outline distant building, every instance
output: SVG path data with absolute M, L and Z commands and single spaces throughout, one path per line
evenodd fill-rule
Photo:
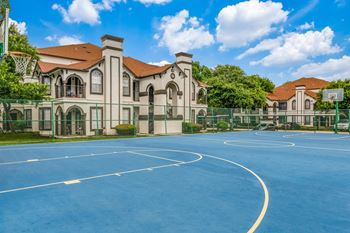
M 269 116 L 274 116 L 273 121 L 278 124 L 288 123 L 292 122 L 300 124 L 306 126 L 313 126 L 313 120 L 312 116 L 314 112 L 314 105 L 317 99 L 317 93 L 323 88 L 327 86 L 330 83 L 322 79 L 312 78 L 302 78 L 295 81 L 288 82 L 274 89 L 267 97 L 267 101 Z

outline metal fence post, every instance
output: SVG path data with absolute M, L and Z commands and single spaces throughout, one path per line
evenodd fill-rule
M 350 135 L 350 108 L 348 111 L 348 131 Z
M 52 99 L 51 101 L 51 120 L 52 136 L 52 140 L 54 143 L 55 139 L 55 120 L 54 107 L 54 103 Z
M 96 134 L 94 135 L 98 136 L 99 134 L 99 125 L 98 110 L 98 105 L 96 102 L 96 112 L 95 110 L 96 114 Z M 91 118 L 90 121 L 92 120 Z
M 167 135 L 167 105 L 164 105 L 164 110 L 165 124 L 165 135 Z
M 339 103 L 337 99 L 336 102 L 336 109 L 335 124 L 335 133 L 338 134 L 338 123 L 339 109 Z

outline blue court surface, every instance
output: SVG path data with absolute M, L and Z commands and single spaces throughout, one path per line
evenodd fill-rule
M 350 136 L 346 135 L 276 132 L 250 132 L 138 138 L 74 143 L 25 145 L 0 147 L 0 233 L 32 232 L 55 233 L 82 232 L 86 233 L 145 232 L 155 232 L 176 233 L 180 232 L 221 233 L 231 232 L 308 233 L 329 233 L 350 232 Z

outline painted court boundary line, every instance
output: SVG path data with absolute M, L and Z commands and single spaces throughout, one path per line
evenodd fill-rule
M 36 158 L 32 159 L 15 161 L 7 162 L 0 163 L 0 166 L 8 165 L 12 165 L 28 163 L 34 163 L 39 162 L 52 161 L 70 159 L 76 159 L 83 158 L 98 157 L 103 156 L 117 154 L 126 153 L 128 152 L 126 149 L 125 151 L 111 152 L 105 153 L 101 153 L 93 154 L 95 153 L 81 155 L 65 156 L 56 157 L 48 158 L 41 158 L 43 159 Z M 136 150 L 139 151 L 155 151 L 153 150 L 147 150 L 144 149 L 140 150 Z
M 144 171 L 151 171 L 155 169 L 157 169 L 171 167 L 175 166 L 176 167 L 182 165 L 194 163 L 199 161 L 203 159 L 203 157 L 201 154 L 193 152 L 181 151 L 175 150 L 159 149 L 155 149 L 151 151 L 169 151 L 178 152 L 196 155 L 199 158 L 187 162 L 183 161 L 179 161 L 175 163 L 158 166 L 154 166 L 150 167 L 131 170 L 111 173 L 88 177 L 78 178 L 75 179 L 55 182 L 44 184 L 37 185 L 18 188 L 0 191 L 0 194 L 2 194 L 20 191 L 33 189 L 64 184 L 77 183 L 79 183 L 75 181 L 81 181 L 79 182 L 96 179 L 113 176 L 120 176 L 126 174 L 134 173 Z M 143 154 L 139 156 L 141 156 L 145 157 L 156 158 L 155 156 L 144 154 Z M 168 160 L 170 160 L 166 158 L 157 156 L 158 158 L 156 159 Z M 136 154 L 134 153 L 134 155 L 138 155 Z
M 255 177 L 259 182 L 263 190 L 264 194 L 264 200 L 263 207 L 258 217 L 255 222 L 252 226 L 247 232 L 248 233 L 253 233 L 257 230 L 261 223 L 264 218 L 268 208 L 269 202 L 269 192 L 266 185 L 262 179 L 254 172 L 250 169 L 238 163 L 223 158 L 210 155 L 204 154 L 205 157 L 207 157 L 223 161 L 234 165 L 239 167 L 243 169 Z
M 92 180 L 97 179 L 114 176 L 118 176 L 119 177 L 125 174 L 128 174 L 145 171 L 153 171 L 154 169 L 158 169 L 172 167 L 177 167 L 181 165 L 189 164 L 198 162 L 204 158 L 202 157 L 206 157 L 226 162 L 232 165 L 237 166 L 243 169 L 250 174 L 254 176 L 255 179 L 257 179 L 264 192 L 264 201 L 262 209 L 258 217 L 254 223 L 247 232 L 250 233 L 254 233 L 258 228 L 262 222 L 264 218 L 268 208 L 269 200 L 269 193 L 266 185 L 262 179 L 254 172 L 250 169 L 238 163 L 219 157 L 211 155 L 206 155 L 195 152 L 168 149 L 160 148 L 153 148 L 141 147 L 129 147 L 125 146 L 124 148 L 130 148 L 145 149 L 147 150 L 136 150 L 139 151 L 148 151 L 147 149 L 151 149 L 149 151 L 169 151 L 187 153 L 195 155 L 199 157 L 195 160 L 186 162 L 182 161 L 179 161 L 175 163 L 159 166 L 150 167 L 132 170 L 119 172 L 100 175 L 75 179 L 50 183 L 13 189 L 6 190 L 0 191 L 0 195 L 2 194 L 20 191 L 33 189 L 46 187 L 58 185 L 67 185 L 78 184 L 84 181 Z M 131 153 L 135 155 L 139 154 L 139 155 L 155 158 L 155 156 L 153 156 L 141 153 Z M 168 158 L 156 156 L 158 159 L 169 160 Z M 94 147 L 118 147 L 116 146 L 91 146 Z M 129 150 L 128 152 L 131 154 L 130 152 L 134 152 Z M 44 147 L 47 148 L 52 148 L 50 147 Z

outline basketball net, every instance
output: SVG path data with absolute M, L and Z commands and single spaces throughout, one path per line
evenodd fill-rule
M 31 60 L 31 56 L 25 53 L 21 52 L 9 52 L 9 56 L 12 58 L 15 63 L 16 67 L 16 69 L 15 69 L 17 73 L 23 76 L 25 76 L 25 75 L 27 71 L 28 64 L 29 64 Z

